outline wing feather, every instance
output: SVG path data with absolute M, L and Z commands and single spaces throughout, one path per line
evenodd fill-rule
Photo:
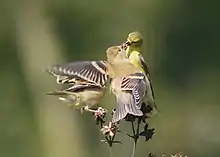
M 142 54 L 139 54 L 139 58 L 141 63 L 142 69 L 143 67 L 146 76 L 150 83 L 150 87 L 152 92 L 152 97 L 155 98 L 154 93 L 152 82 L 151 76 L 147 65 L 144 59 L 141 55 Z
M 130 75 L 124 78 L 123 79 L 121 85 L 121 90 L 127 91 L 131 91 L 136 104 L 139 108 L 141 107 L 141 103 L 139 103 L 143 100 L 141 99 L 145 96 L 146 88 L 146 79 L 144 74 L 140 73 L 137 73 Z
M 87 81 L 94 84 L 102 87 L 105 86 L 106 83 L 108 78 L 107 71 L 106 63 L 103 61 L 77 61 L 79 62 L 74 62 L 62 65 L 55 65 L 48 69 L 48 72 L 57 77 L 58 82 L 61 83 L 74 83 L 75 79 L 77 79 Z

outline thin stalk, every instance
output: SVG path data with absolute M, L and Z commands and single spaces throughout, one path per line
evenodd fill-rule
M 107 142 L 108 142 L 109 150 L 109 157 L 112 157 L 112 139 L 109 135 L 109 139 L 106 135 L 105 137 Z
M 136 145 L 134 141 L 133 143 L 133 148 L 132 153 L 132 157 L 135 157 L 136 147 Z
M 109 157 L 113 157 L 112 152 L 112 146 L 109 146 Z
M 112 148 L 115 136 L 115 134 L 111 137 L 110 135 L 109 137 L 105 136 L 105 138 L 108 144 L 109 148 L 109 156 L 112 157 Z
M 134 141 L 133 142 L 132 157 L 135 157 L 135 155 L 137 144 L 139 137 L 139 128 L 141 121 L 142 120 L 138 119 L 138 125 L 137 123 L 136 133 L 135 130 L 134 123 L 132 120 L 132 127 L 133 137 Z

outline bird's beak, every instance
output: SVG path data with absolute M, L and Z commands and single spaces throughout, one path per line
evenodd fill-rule
M 125 43 L 124 43 L 120 45 L 120 48 L 124 50 L 127 48 L 127 44 Z
M 132 44 L 128 41 L 126 41 L 125 44 L 129 46 Z

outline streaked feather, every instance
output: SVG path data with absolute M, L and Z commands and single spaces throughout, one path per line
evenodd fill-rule
M 126 115 L 129 114 L 136 116 L 142 116 L 143 114 L 141 110 L 141 103 L 145 95 L 146 87 L 145 83 L 146 83 L 145 75 L 142 73 L 133 73 L 135 74 L 131 74 L 126 77 L 120 78 L 113 78 L 111 83 L 111 87 L 114 94 L 115 94 L 117 103 L 116 110 L 112 120 L 114 122 L 116 122 L 124 118 L 125 118 Z
M 91 84 L 79 84 L 81 85 L 76 85 L 69 87 L 71 88 L 66 89 L 66 91 L 71 92 L 82 92 L 84 90 L 98 90 L 101 88 L 99 86 Z
M 112 118 L 112 122 L 116 122 L 126 117 L 127 114 L 131 114 L 135 116 L 142 116 L 143 114 L 141 110 L 136 106 L 135 102 L 131 93 L 127 92 L 120 92 L 116 94 L 116 98 L 117 104 L 115 112 Z
M 141 102 L 143 97 L 144 97 L 146 93 L 145 94 L 146 88 L 146 82 L 145 75 L 141 73 L 134 73 L 136 74 L 132 74 L 127 77 L 123 78 L 121 85 L 121 90 L 124 91 L 132 91 L 133 96 L 135 101 L 135 103 L 140 109 L 141 107 L 141 103 L 139 102 Z
M 77 61 L 79 62 L 74 62 L 62 65 L 55 65 L 48 69 L 48 72 L 52 74 L 57 77 L 59 82 L 63 83 L 75 83 L 75 82 L 77 79 L 81 81 L 86 81 L 89 83 L 95 84 L 101 87 L 105 86 L 106 82 L 107 82 L 108 76 L 106 73 L 107 70 L 106 65 L 104 61 Z

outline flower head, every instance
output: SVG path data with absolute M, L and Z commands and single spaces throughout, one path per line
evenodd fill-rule
M 118 133 L 119 129 L 116 123 L 109 122 L 109 125 L 104 125 L 100 131 L 105 135 L 108 135 L 112 137 L 116 134 L 117 131 Z
M 96 110 L 94 110 L 94 113 L 93 111 L 95 119 L 97 124 L 101 124 L 101 126 L 104 122 L 105 123 L 104 119 L 106 115 L 107 111 L 107 110 L 101 107 L 97 107 L 99 108 Z

